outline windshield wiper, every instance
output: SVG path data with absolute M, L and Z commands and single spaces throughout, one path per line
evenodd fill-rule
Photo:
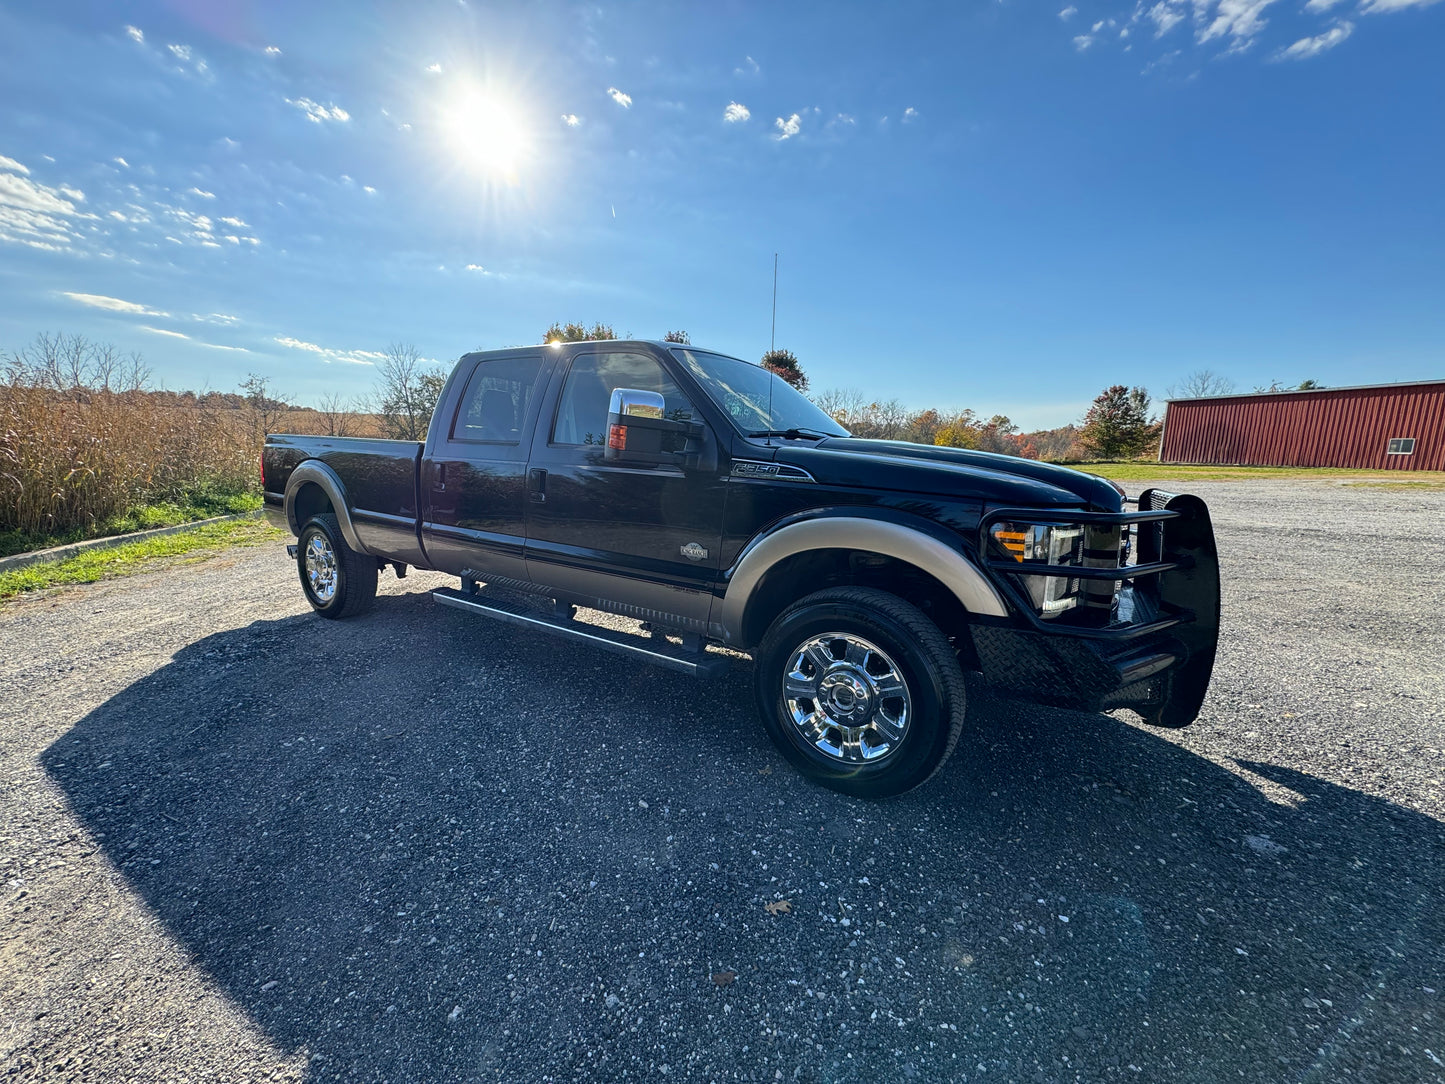
M 818 440 L 837 435 L 804 427 L 796 427 L 788 429 L 755 431 L 748 433 L 747 437 L 780 437 L 790 439 L 803 439 Z

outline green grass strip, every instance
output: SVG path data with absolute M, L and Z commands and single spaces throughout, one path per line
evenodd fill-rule
M 156 559 L 186 555 L 211 556 L 226 548 L 278 543 L 286 535 L 259 519 L 244 519 L 201 526 L 195 529 L 86 552 L 64 560 L 36 564 L 0 573 L 0 599 L 12 598 L 22 593 L 62 585 L 85 584 L 142 571 Z
M 143 530 L 168 527 L 218 516 L 236 514 L 259 510 L 262 506 L 261 495 L 253 493 L 226 494 L 205 493 L 193 495 L 179 502 L 169 501 L 147 504 L 110 518 L 91 528 L 79 528 L 65 532 L 33 533 L 14 531 L 0 532 L 0 557 L 29 552 L 92 539 L 132 533 Z
M 1394 488 L 1415 488 L 1430 489 L 1445 488 L 1445 472 L 1425 471 L 1368 470 L 1341 468 L 1329 468 L 1171 465 L 1140 461 L 1069 464 L 1076 469 L 1118 481 L 1252 481 L 1299 480 Z

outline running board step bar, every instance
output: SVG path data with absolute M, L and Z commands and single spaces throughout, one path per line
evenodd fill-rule
M 633 656 L 663 667 L 701 677 L 717 676 L 730 668 L 730 660 L 723 656 L 688 650 L 659 636 L 648 638 L 556 616 L 552 617 L 500 599 L 480 596 L 451 588 L 443 588 L 432 591 L 433 600 L 440 604 L 590 644 L 600 649 Z

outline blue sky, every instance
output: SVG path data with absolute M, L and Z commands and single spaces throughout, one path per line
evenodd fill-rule
M 254 370 L 300 401 L 370 390 L 377 356 L 393 341 L 413 342 L 429 359 L 536 341 L 553 320 L 605 321 L 639 338 L 685 327 L 695 343 L 754 360 L 768 347 L 774 252 L 780 253 L 776 343 L 795 351 L 817 388 L 855 386 L 874 398 L 1006 413 L 1029 428 L 1074 421 L 1105 384 L 1145 384 L 1156 396 L 1193 369 L 1213 368 L 1241 386 L 1311 378 L 1334 385 L 1445 377 L 1445 4 L 1426 0 L 1070 0 L 868 5 L 711 3 L 525 4 L 454 0 L 395 3 L 96 2 L 0 4 L 0 349 L 15 350 L 41 331 L 69 330 L 142 352 L 165 387 L 229 389 Z

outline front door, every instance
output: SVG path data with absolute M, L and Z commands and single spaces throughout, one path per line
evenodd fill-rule
M 500 583 L 525 581 L 524 542 L 528 443 L 525 439 L 539 410 L 544 372 L 551 368 L 537 352 L 480 360 L 472 368 L 452 419 L 434 419 L 433 425 L 447 424 L 449 429 L 427 445 L 433 452 L 422 464 L 421 490 L 424 498 L 423 541 L 431 566 L 447 573 Z
M 561 598 L 698 632 L 706 631 L 712 586 L 717 577 L 725 490 L 716 465 L 705 473 L 678 465 L 632 466 L 606 461 L 609 405 L 613 389 L 632 388 L 662 394 L 668 419 L 705 422 L 655 356 L 636 350 L 609 350 L 600 343 L 596 350 L 576 353 L 565 374 L 550 418 L 540 418 L 529 461 L 526 561 L 532 583 Z M 711 431 L 703 439 L 716 442 Z

